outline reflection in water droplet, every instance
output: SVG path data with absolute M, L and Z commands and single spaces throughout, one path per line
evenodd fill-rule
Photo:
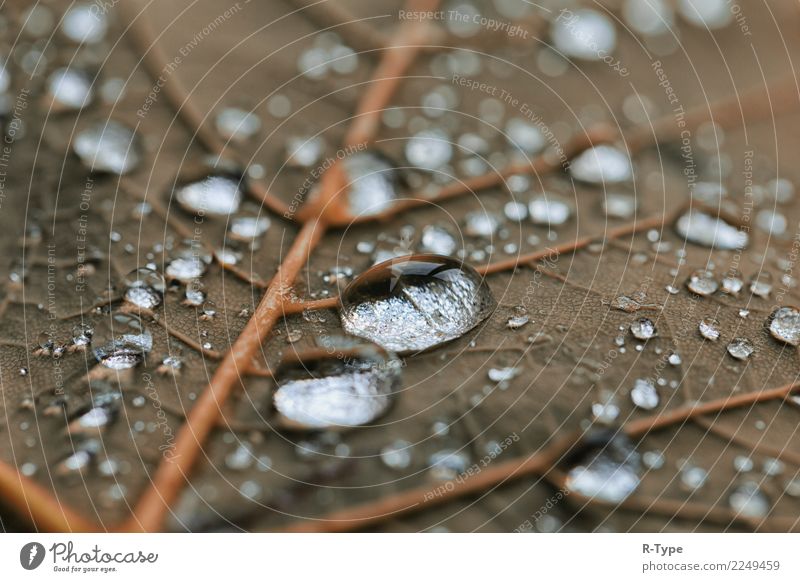
M 691 274 L 687 282 L 687 288 L 694 293 L 701 296 L 708 296 L 718 291 L 719 285 L 714 276 L 713 272 L 705 270 L 697 270 Z
M 709 248 L 714 248 L 722 250 L 733 250 L 745 248 L 750 240 L 747 232 L 731 225 L 720 218 L 714 217 L 702 211 L 692 210 L 682 215 L 677 221 L 675 225 L 676 232 L 687 241 L 696 244 Z
M 119 313 L 111 316 L 97 326 L 93 339 L 94 354 L 98 361 L 105 367 L 118 370 L 126 369 L 134 367 L 143 361 L 144 355 L 152 349 L 152 336 L 144 327 L 139 318 L 128 314 Z
M 632 179 L 633 173 L 630 159 L 627 153 L 617 148 L 607 145 L 600 145 L 586 150 L 574 158 L 570 165 L 570 172 L 575 179 L 591 184 L 599 185 L 626 182 Z
M 125 174 L 135 169 L 141 161 L 141 152 L 138 140 L 132 129 L 114 120 L 96 122 L 80 132 L 73 142 L 73 149 L 86 167 L 95 172 L 107 172 L 120 175 Z
M 756 482 L 748 481 L 734 488 L 729 498 L 729 503 L 732 509 L 741 517 L 759 519 L 765 517 L 768 513 L 770 509 L 770 503 L 766 496 L 761 490 Z
M 566 486 L 569 490 L 584 496 L 612 503 L 618 503 L 622 501 L 635 491 L 639 484 L 640 456 L 624 437 L 615 437 L 604 447 L 590 454 L 586 460 L 569 471 L 566 481 Z
M 754 353 L 754 347 L 748 339 L 739 337 L 740 338 L 734 338 L 727 347 L 727 350 L 730 355 L 736 359 L 741 360 L 746 360 Z
M 769 328 L 771 335 L 778 340 L 794 346 L 800 345 L 800 310 L 794 307 L 785 306 L 779 308 L 772 313 L 770 317 Z
M 180 184 L 176 188 L 174 192 L 175 198 L 182 208 L 191 213 L 199 215 L 227 216 L 236 212 L 240 205 L 242 197 L 241 182 L 241 177 L 231 174 L 210 174 L 199 179 Z
M 392 403 L 392 397 L 400 381 L 402 363 L 396 357 L 374 346 L 360 346 L 333 355 L 326 353 L 316 359 L 308 359 L 301 364 L 293 365 L 278 373 L 278 388 L 274 395 L 274 404 L 281 416 L 282 424 L 288 428 L 315 429 L 358 426 L 370 423 L 385 413 Z
M 375 266 L 356 278 L 345 290 L 342 296 L 341 318 L 343 327 L 348 333 L 368 339 L 389 350 L 401 353 L 420 351 L 460 337 L 487 318 L 495 304 L 490 290 L 481 277 L 473 268 L 447 257 L 435 255 L 415 255 L 391 260 Z

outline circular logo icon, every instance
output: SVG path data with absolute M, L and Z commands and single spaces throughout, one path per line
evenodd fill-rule
M 27 570 L 33 570 L 40 566 L 45 557 L 45 549 L 43 545 L 37 542 L 30 542 L 23 546 L 20 552 L 20 562 L 23 568 Z

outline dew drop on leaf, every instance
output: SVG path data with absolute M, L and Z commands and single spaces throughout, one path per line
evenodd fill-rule
M 152 349 L 152 336 L 149 331 L 145 329 L 140 319 L 132 315 L 121 313 L 111 315 L 96 327 L 93 339 L 94 354 L 97 360 L 105 367 L 118 370 L 133 368 L 144 360 L 144 355 Z
M 754 353 L 754 345 L 746 338 L 737 337 L 732 340 L 727 347 L 728 353 L 734 358 L 738 360 L 746 360 Z
M 750 240 L 747 232 L 735 227 L 721 219 L 704 212 L 696 210 L 691 210 L 680 217 L 675 224 L 676 232 L 687 241 L 704 247 L 725 250 L 733 250 L 745 248 Z
M 77 134 L 73 143 L 73 149 L 86 167 L 95 172 L 104 172 L 121 175 L 131 172 L 139 165 L 142 156 L 139 143 L 134 131 L 122 123 L 112 120 L 96 122 Z
M 769 330 L 772 336 L 778 340 L 794 346 L 800 345 L 800 312 L 797 308 L 784 306 L 774 311 L 770 317 Z
M 341 302 L 341 318 L 344 329 L 349 333 L 369 340 L 397 353 L 406 353 L 424 350 L 462 336 L 488 317 L 495 303 L 488 286 L 473 268 L 448 257 L 433 255 L 413 255 L 390 260 L 373 267 L 355 279 L 343 292 Z

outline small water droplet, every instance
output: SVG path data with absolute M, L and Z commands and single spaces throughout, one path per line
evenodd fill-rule
M 762 272 L 753 276 L 750 281 L 749 288 L 752 294 L 765 299 L 768 299 L 773 287 L 771 272 Z
M 141 149 L 137 138 L 133 130 L 119 122 L 112 120 L 96 122 L 77 134 L 73 143 L 73 150 L 78 156 L 86 167 L 95 172 L 106 172 L 120 175 L 128 173 L 135 169 L 141 161 Z
M 490 313 L 494 305 L 494 300 L 488 286 L 474 269 L 453 259 L 436 255 L 415 255 L 395 259 L 376 265 L 355 279 L 342 294 L 341 318 L 344 329 L 349 333 L 375 342 L 389 350 L 401 353 L 420 351 L 460 337 L 483 321 Z
M 469 465 L 469 458 L 466 452 L 462 451 L 457 451 L 449 449 L 434 452 L 430 457 L 428 463 L 430 468 L 430 472 L 434 479 L 441 480 L 450 480 L 454 479 L 466 471 Z
M 643 379 L 636 379 L 634 386 L 630 393 L 631 399 L 636 406 L 645 410 L 653 410 L 659 405 L 660 399 L 656 388 L 651 381 Z
M 794 346 L 800 345 L 800 310 L 793 307 L 784 306 L 777 309 L 771 314 L 769 322 L 769 330 L 772 336 L 778 340 Z
M 566 480 L 566 486 L 569 490 L 584 496 L 612 503 L 619 503 L 633 493 L 639 485 L 640 458 L 627 440 L 622 437 L 615 437 L 606 446 L 592 453 L 580 464 L 569 471 Z
M 261 120 L 255 113 L 238 108 L 228 107 L 221 110 L 217 115 L 215 121 L 217 130 L 224 139 L 240 142 L 244 141 L 256 135 L 261 128 Z
M 530 318 L 524 314 L 520 316 L 516 316 L 510 317 L 507 321 L 507 328 L 513 330 L 519 329 L 524 326 L 530 322 Z
M 754 353 L 754 347 L 748 339 L 739 337 L 732 340 L 727 347 L 728 353 L 737 360 L 746 360 Z
M 422 233 L 420 250 L 425 253 L 449 256 L 455 252 L 458 246 L 455 238 L 445 229 L 436 225 L 428 225 L 423 228 Z
M 717 341 L 720 337 L 721 334 L 718 320 L 711 318 L 704 318 L 699 324 L 699 332 L 703 338 L 713 341 Z
M 438 170 L 451 161 L 453 150 L 450 137 L 441 130 L 424 130 L 411 137 L 406 144 L 405 151 L 406 160 L 413 166 L 428 170 Z
M 144 327 L 139 318 L 128 314 L 117 313 L 104 320 L 97 327 L 93 338 L 94 354 L 98 361 L 105 367 L 118 370 L 126 369 L 134 367 L 143 361 L 144 355 L 152 349 L 152 336 Z
M 470 212 L 465 217 L 465 233 L 470 236 L 489 238 L 493 236 L 497 231 L 500 225 L 500 220 L 493 214 L 483 211 Z
M 613 218 L 625 219 L 632 218 L 636 213 L 637 205 L 635 197 L 627 194 L 612 193 L 608 193 L 603 201 L 603 209 L 606 216 Z
M 682 465 L 680 473 L 681 484 L 688 490 L 692 492 L 702 488 L 705 484 L 708 478 L 708 472 L 704 469 L 691 463 L 687 462 Z
M 765 517 L 768 513 L 770 509 L 770 503 L 766 496 L 755 482 L 748 481 L 734 488 L 729 497 L 729 505 L 740 517 L 759 519 Z
M 402 470 L 406 469 L 410 466 L 412 459 L 411 450 L 412 444 L 407 441 L 399 439 L 385 446 L 381 449 L 380 456 L 382 462 L 388 467 L 395 470 Z
M 49 75 L 48 82 L 48 91 L 54 105 L 64 110 L 78 110 L 88 105 L 93 98 L 92 79 L 88 74 L 75 68 L 59 68 Z
M 242 176 L 234 174 L 220 173 L 206 175 L 200 178 L 183 182 L 176 186 L 174 193 L 175 198 L 179 205 L 188 212 L 202 216 L 206 215 L 217 216 L 228 216 L 236 212 L 240 205 L 242 197 Z
M 269 228 L 271 223 L 270 219 L 266 216 L 253 217 L 249 216 L 239 216 L 232 219 L 230 224 L 229 231 L 230 238 L 247 242 L 255 240 L 263 235 Z
M 600 61 L 604 56 L 612 54 L 616 46 L 616 31 L 612 20 L 600 12 L 589 9 L 579 9 L 577 10 L 566 10 L 560 13 L 552 22 L 550 32 L 551 39 L 557 51 L 568 57 L 590 61 Z
M 570 166 L 570 172 L 574 178 L 583 182 L 596 185 L 622 183 L 632 179 L 633 173 L 630 159 L 627 153 L 610 145 L 598 145 L 583 152 L 573 159 Z
M 676 232 L 687 241 L 701 246 L 723 250 L 730 250 L 743 249 L 749 244 L 749 234 L 744 230 L 734 227 L 720 218 L 714 217 L 705 212 L 692 210 L 680 216 L 675 225 Z
M 521 150 L 524 153 L 529 155 L 538 153 L 546 146 L 546 141 L 540 129 L 533 123 L 524 119 L 518 118 L 511 118 L 506 125 L 506 139 L 513 148 Z
M 347 190 L 348 210 L 352 216 L 367 216 L 381 213 L 389 209 L 397 198 L 402 184 L 400 174 L 394 165 L 386 157 L 370 152 L 361 152 L 346 157 L 343 163 L 349 181 Z
M 655 325 L 649 318 L 638 318 L 630 324 L 630 330 L 634 337 L 641 340 L 647 340 L 657 336 L 657 331 Z
M 697 270 L 691 274 L 687 282 L 687 288 L 694 293 L 701 296 L 708 296 L 718 291 L 719 285 L 714 276 L 713 272 L 706 270 Z
M 552 226 L 561 225 L 568 221 L 572 215 L 572 206 L 564 200 L 552 195 L 542 195 L 532 199 L 529 204 L 529 212 L 530 220 L 535 224 Z

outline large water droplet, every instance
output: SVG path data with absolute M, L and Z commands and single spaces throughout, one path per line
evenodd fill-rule
M 107 172 L 122 175 L 134 170 L 139 164 L 141 160 L 141 151 L 138 140 L 133 130 L 123 124 L 113 120 L 96 122 L 80 132 L 76 137 L 73 143 L 73 149 L 86 167 L 95 172 Z
M 566 482 L 566 486 L 569 490 L 584 496 L 612 503 L 618 503 L 622 501 L 635 491 L 639 484 L 640 457 L 627 440 L 621 437 L 615 437 L 606 446 L 590 454 L 586 460 L 569 471 Z
M 240 205 L 242 197 L 242 177 L 234 174 L 220 173 L 222 174 L 211 174 L 180 184 L 175 188 L 174 195 L 178 203 L 188 212 L 199 215 L 227 216 L 236 212 Z
M 616 45 L 616 33 L 613 21 L 598 11 L 587 9 L 563 10 L 553 22 L 550 31 L 551 38 L 557 50 L 566 56 L 591 61 L 596 61 L 601 59 L 606 55 L 612 54 Z
M 326 352 L 315 359 L 307 358 L 302 363 L 288 367 L 279 373 L 278 388 L 274 396 L 274 404 L 281 416 L 282 424 L 289 428 L 317 429 L 360 426 L 372 422 L 388 410 L 392 402 L 392 397 L 400 381 L 401 363 L 396 357 L 374 346 L 360 346 L 332 355 Z
M 96 329 L 93 338 L 94 355 L 103 366 L 113 369 L 120 370 L 134 367 L 143 361 L 145 354 L 152 349 L 152 336 L 144 327 L 141 320 L 137 317 L 127 314 L 117 313 L 104 320 Z
M 599 185 L 626 182 L 632 180 L 633 174 L 630 158 L 627 153 L 615 147 L 608 145 L 599 145 L 588 149 L 581 153 L 573 159 L 570 165 L 570 172 L 575 179 L 591 184 Z
M 699 324 L 699 331 L 702 337 L 709 340 L 714 341 L 718 340 L 721 334 L 719 321 L 713 318 L 704 318 Z
M 682 215 L 677 221 L 675 225 L 676 232 L 687 241 L 696 244 L 709 248 L 714 248 L 724 250 L 732 250 L 744 248 L 748 245 L 749 239 L 748 233 L 735 227 L 721 219 L 702 211 L 692 210 Z
M 355 279 L 345 290 L 342 296 L 341 318 L 343 327 L 348 333 L 368 339 L 394 352 L 405 353 L 423 350 L 457 338 L 474 328 L 489 315 L 495 303 L 490 290 L 477 272 L 469 266 L 444 256 L 434 255 L 413 255 L 390 260 L 373 267 Z
M 655 324 L 648 318 L 639 318 L 630 324 L 630 329 L 632 333 L 637 339 L 644 340 L 651 339 L 657 335 Z
M 777 309 L 771 314 L 769 324 L 769 330 L 772 336 L 778 340 L 794 346 L 800 345 L 800 310 L 794 307 L 786 306 Z
M 75 42 L 80 43 L 93 44 L 103 40 L 107 32 L 108 24 L 105 12 L 99 9 L 95 3 L 86 3 L 72 6 L 65 14 L 61 23 L 61 30 L 68 38 Z

